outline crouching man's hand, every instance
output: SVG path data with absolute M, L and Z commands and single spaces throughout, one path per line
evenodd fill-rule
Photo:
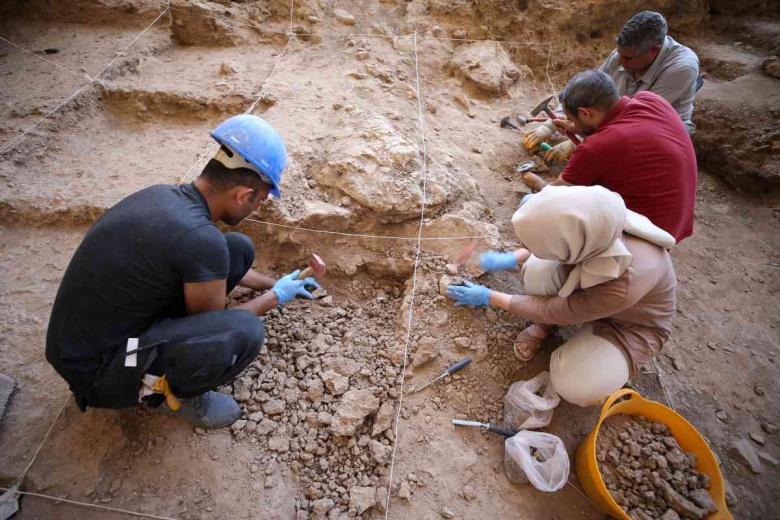
M 305 288 L 308 287 L 320 288 L 319 284 L 312 278 L 308 277 L 300 280 L 296 279 L 300 273 L 300 270 L 296 270 L 295 272 L 285 275 L 277 281 L 271 289 L 277 296 L 279 306 L 287 303 L 292 300 L 297 296 L 301 296 L 309 299 L 313 299 L 312 294 Z
M 483 286 L 467 281 L 463 281 L 464 285 L 450 285 L 447 289 L 446 294 L 456 300 L 455 306 L 462 306 L 464 305 L 472 307 L 489 305 L 491 290 Z

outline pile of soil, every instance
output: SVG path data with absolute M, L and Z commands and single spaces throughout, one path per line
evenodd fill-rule
M 695 454 L 683 451 L 665 424 L 640 416 L 616 415 L 605 420 L 599 432 L 596 451 L 600 471 L 607 488 L 614 499 L 633 520 L 650 520 L 657 518 L 668 520 L 683 518 L 700 520 L 719 510 L 707 490 L 712 482 L 709 476 L 696 470 L 697 458 Z
M 345 302 L 340 307 L 324 289 L 315 290 L 316 302 L 295 302 L 282 309 L 273 310 L 265 317 L 267 340 L 258 358 L 225 392 L 232 394 L 242 407 L 242 417 L 231 428 L 237 440 L 248 438 L 269 450 L 256 469 L 287 465 L 299 481 L 304 494 L 295 506 L 301 518 L 338 518 L 345 513 L 353 517 L 373 507 L 383 508 L 390 488 L 389 467 L 394 437 L 392 426 L 400 387 L 400 367 L 392 361 L 388 348 L 393 345 L 395 319 L 401 302 L 401 288 L 379 282 L 375 286 L 354 281 L 351 293 L 370 295 L 370 299 L 360 304 L 355 301 Z M 241 301 L 253 295 L 248 292 L 236 298 Z

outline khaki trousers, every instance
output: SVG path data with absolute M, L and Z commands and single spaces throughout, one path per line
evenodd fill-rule
M 610 395 L 625 385 L 629 378 L 629 364 L 622 350 L 610 342 L 593 334 L 593 322 L 583 324 L 581 328 L 569 341 L 553 352 L 550 362 L 551 383 L 558 394 L 567 401 L 583 407 L 599 405 Z M 563 266 L 559 262 L 540 259 L 532 255 L 524 264 L 521 273 L 527 294 L 539 296 L 555 296 L 565 281 Z

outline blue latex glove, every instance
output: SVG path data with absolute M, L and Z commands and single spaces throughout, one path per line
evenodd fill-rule
M 313 299 L 313 295 L 306 290 L 305 286 L 312 286 L 316 288 L 320 288 L 319 284 L 312 278 L 308 277 L 300 280 L 295 279 L 300 273 L 300 269 L 294 272 L 286 275 L 278 280 L 271 289 L 277 296 L 279 305 L 285 304 L 292 300 L 297 296 L 302 296 L 309 299 Z
M 468 281 L 463 281 L 464 285 L 450 285 L 447 289 L 446 294 L 456 300 L 455 306 L 462 306 L 464 305 L 472 307 L 479 306 L 485 306 L 489 305 L 490 296 L 491 290 L 485 287 Z
M 506 252 L 490 251 L 480 255 L 480 267 L 486 271 L 509 270 L 517 268 L 518 265 L 517 260 L 513 252 Z

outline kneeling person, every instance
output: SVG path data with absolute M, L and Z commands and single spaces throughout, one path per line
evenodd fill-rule
M 231 381 L 254 360 L 264 340 L 264 324 L 257 317 L 299 295 L 311 298 L 305 286 L 318 287 L 312 279 L 297 280 L 297 271 L 277 280 L 253 271 L 254 249 L 251 240 L 241 233 L 221 233 L 215 222 L 237 225 L 271 195 L 279 197 L 279 182 L 288 157 L 281 136 L 262 118 L 242 114 L 227 120 L 211 133 L 221 147 L 194 183 L 182 185 L 156 185 L 132 194 L 107 211 L 86 234 L 69 265 L 55 299 L 47 335 L 46 358 L 67 382 L 80 408 L 126 408 L 142 403 L 185 418 L 202 427 L 223 427 L 237 420 L 241 409 L 231 397 L 212 390 Z M 238 285 L 255 290 L 271 290 L 237 307 L 225 310 L 226 295 Z
M 551 325 L 583 324 L 579 331 L 552 355 L 550 363 L 551 382 L 561 398 L 581 406 L 597 405 L 621 387 L 660 350 L 669 337 L 675 309 L 675 274 L 667 248 L 674 244 L 674 238 L 640 215 L 628 210 L 619 195 L 600 187 L 560 187 L 550 186 L 531 199 L 516 212 L 512 220 L 518 239 L 528 248 L 511 253 L 491 253 L 484 255 L 492 259 L 492 270 L 513 268 L 521 264 L 526 295 L 508 295 L 474 284 L 448 287 L 447 293 L 456 299 L 456 305 L 489 305 L 544 325 L 538 335 L 533 331 L 521 333 L 515 346 L 515 354 L 526 362 L 534 355 Z

